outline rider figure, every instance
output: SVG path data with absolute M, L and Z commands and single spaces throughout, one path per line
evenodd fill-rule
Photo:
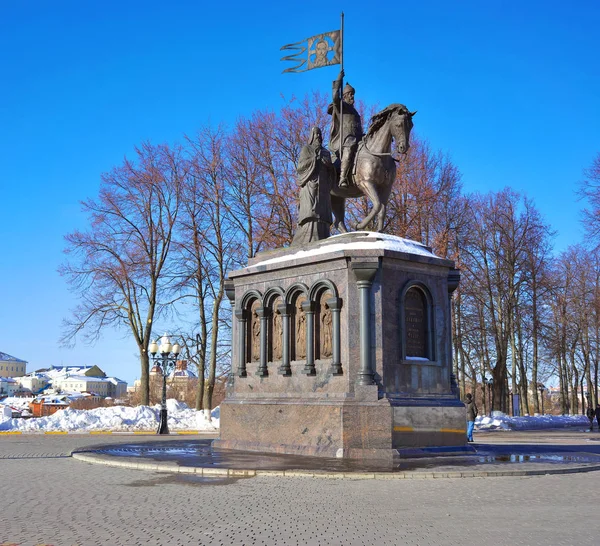
M 351 171 L 358 144 L 363 136 L 362 121 L 360 115 L 354 107 L 354 88 L 347 83 L 341 93 L 341 86 L 344 75 L 343 69 L 333 84 L 333 101 L 329 106 L 327 111 L 332 117 L 332 121 L 329 147 L 336 157 L 341 159 L 339 187 L 348 188 L 351 178 Z M 340 151 L 340 130 L 343 126 L 343 142 Z M 340 105 L 342 101 L 342 122 L 340 125 Z

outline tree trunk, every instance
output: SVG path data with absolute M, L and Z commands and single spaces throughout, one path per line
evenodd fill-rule
M 214 390 L 216 378 L 216 369 L 218 349 L 219 316 L 224 293 L 224 285 L 225 279 L 223 275 L 220 281 L 219 290 L 215 299 L 212 312 L 211 341 L 209 367 L 207 380 L 205 385 L 204 402 L 204 409 L 208 416 L 212 408 L 212 397 Z
M 202 365 L 198 367 L 198 383 L 196 393 L 196 401 L 195 408 L 198 412 L 204 408 L 204 397 L 205 375 L 205 367 L 203 362 Z
M 150 396 L 149 373 L 149 356 L 147 352 L 143 351 L 140 355 L 141 375 L 141 405 L 150 405 Z
M 568 384 L 565 377 L 564 365 L 562 355 L 559 351 L 558 360 L 558 370 L 560 390 L 560 395 L 561 411 L 563 415 L 568 414 Z
M 533 281 L 532 306 L 532 318 L 533 322 L 532 327 L 532 341 L 533 347 L 531 376 L 532 382 L 536 387 L 536 392 L 537 394 L 538 372 L 538 328 L 537 305 L 537 289 L 535 280 Z M 534 412 L 539 414 L 539 406 L 537 396 L 534 399 Z
M 511 356 L 512 378 L 512 392 L 515 393 L 517 392 L 517 370 L 518 366 L 517 361 L 517 351 L 515 337 L 515 331 L 514 327 L 511 336 Z M 520 378 L 522 383 L 523 377 L 521 374 Z

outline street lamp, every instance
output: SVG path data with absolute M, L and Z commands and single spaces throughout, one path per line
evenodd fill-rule
M 159 426 L 156 434 L 169 434 L 167 421 L 166 384 L 167 377 L 172 369 L 174 368 L 182 347 L 177 343 L 172 345 L 166 332 L 160 340 L 160 347 L 156 340 L 149 345 L 149 351 L 155 364 L 159 365 L 163 378 L 163 384 Z M 159 351 L 160 356 L 156 356 Z
M 538 387 L 539 393 L 540 391 L 541 403 L 541 407 L 542 415 L 544 415 L 544 400 L 543 393 L 545 389 L 544 385 L 540 384 Z
M 490 417 L 492 417 L 493 405 L 494 400 L 493 383 L 493 378 L 489 378 L 487 381 L 488 389 L 490 393 Z

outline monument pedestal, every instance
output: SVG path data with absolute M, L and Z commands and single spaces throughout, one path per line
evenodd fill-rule
M 451 334 L 450 295 L 459 282 L 453 262 L 435 257 L 430 249 L 416 242 L 378 233 L 360 232 L 336 236 L 300 249 L 281 249 L 260 254 L 243 269 L 229 273 L 228 295 L 234 305 L 232 370 L 226 396 L 221 406 L 221 434 L 213 444 L 214 448 L 362 459 L 392 460 L 402 449 L 438 446 L 464 446 L 466 442 L 465 407 L 451 391 Z

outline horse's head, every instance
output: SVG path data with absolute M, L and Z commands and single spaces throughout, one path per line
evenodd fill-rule
M 406 154 L 410 146 L 410 133 L 413 127 L 413 123 L 412 118 L 416 112 L 411 112 L 403 105 L 395 105 L 397 106 L 390 117 L 390 130 L 396 142 L 397 148 L 402 154 Z
M 410 137 L 410 133 L 413 126 L 412 118 L 416 111 L 411 113 L 403 104 L 395 104 L 390 105 L 373 117 L 367 134 L 375 139 L 377 134 L 386 134 L 389 140 L 385 144 L 381 143 L 383 148 L 390 146 L 391 142 L 390 135 L 396 142 L 397 147 L 400 152 L 404 154 L 408 151 L 410 145 L 409 141 Z

